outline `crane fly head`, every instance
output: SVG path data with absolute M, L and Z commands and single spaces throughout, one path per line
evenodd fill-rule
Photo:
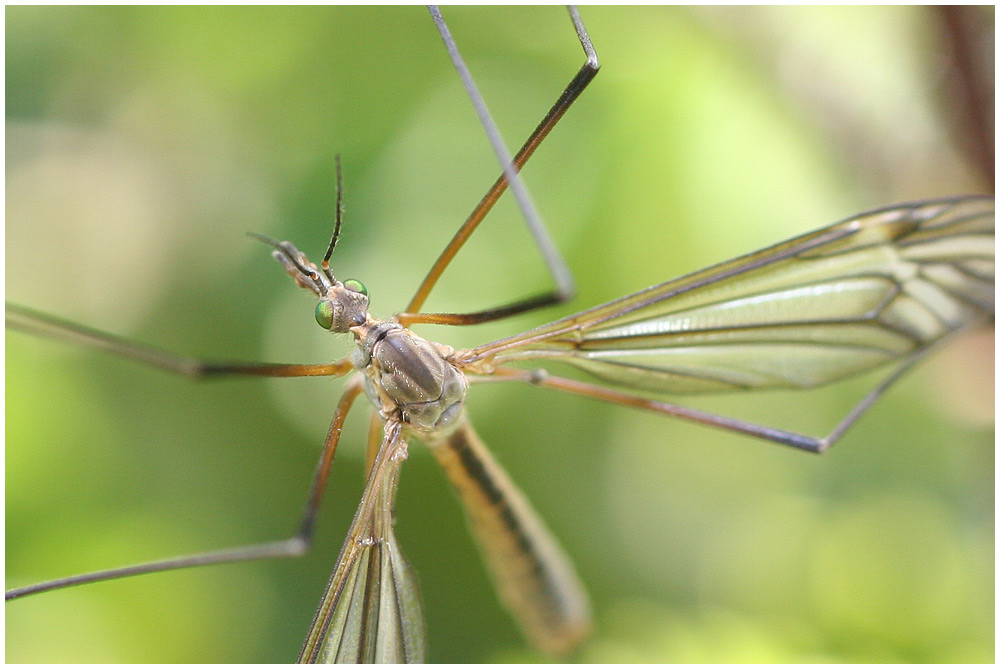
M 299 286 L 311 291 L 320 298 L 315 310 L 315 319 L 320 326 L 329 331 L 337 333 L 347 333 L 351 328 L 366 323 L 369 302 L 367 289 L 362 282 L 352 279 L 341 281 L 335 278 L 329 268 L 328 259 L 324 259 L 322 270 L 316 267 L 305 255 L 289 242 L 280 242 L 256 233 L 249 233 L 255 238 L 273 248 L 272 256 L 280 263 Z

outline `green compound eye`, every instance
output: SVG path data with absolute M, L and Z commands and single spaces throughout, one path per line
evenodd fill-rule
M 325 329 L 328 330 L 333 326 L 333 314 L 334 312 L 332 303 L 326 299 L 317 304 L 315 311 L 315 318 L 318 324 Z
M 343 284 L 346 289 L 363 294 L 363 295 L 368 296 L 368 291 L 365 285 L 361 282 L 357 280 L 351 279 L 349 280 L 345 280 Z

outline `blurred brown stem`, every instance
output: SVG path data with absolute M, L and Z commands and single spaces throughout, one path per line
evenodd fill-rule
M 990 15 L 992 8 L 960 6 L 942 6 L 935 8 L 940 22 L 944 49 L 948 56 L 946 93 L 949 98 L 944 105 L 951 117 L 953 130 L 957 143 L 980 175 L 985 187 L 994 190 L 995 168 L 995 142 L 993 116 L 995 94 L 993 73 L 994 17 Z

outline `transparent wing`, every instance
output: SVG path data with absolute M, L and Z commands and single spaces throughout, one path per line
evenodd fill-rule
M 488 372 L 497 365 L 519 360 L 548 359 L 569 363 L 611 383 L 663 393 L 699 393 L 758 388 L 806 388 L 828 383 L 910 355 L 973 322 L 989 318 L 994 312 L 995 223 L 993 198 L 974 196 L 899 205 L 869 212 L 763 250 L 639 292 L 515 336 L 461 352 L 455 358 L 470 370 Z
M 392 422 L 385 425 L 383 440 L 376 457 L 360 504 L 299 658 L 303 662 L 344 663 L 418 663 L 424 661 L 425 642 L 423 620 L 416 581 L 398 546 L 392 527 L 393 506 L 398 483 L 399 468 L 405 458 L 407 445 L 399 422 Z

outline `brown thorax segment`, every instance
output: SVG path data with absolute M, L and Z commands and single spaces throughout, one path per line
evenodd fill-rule
M 416 432 L 440 434 L 456 424 L 461 416 L 468 385 L 467 379 L 445 356 L 446 351 L 398 324 L 369 318 L 366 324 L 350 329 L 356 338 L 357 348 L 352 356 L 352 364 L 366 375 L 366 393 L 385 419 L 396 416 Z

